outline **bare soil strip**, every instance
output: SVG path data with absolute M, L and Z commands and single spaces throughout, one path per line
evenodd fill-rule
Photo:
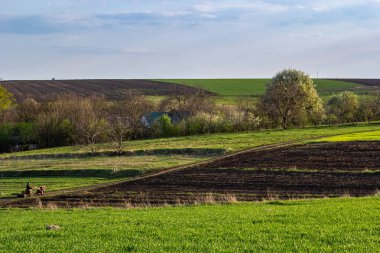
M 369 86 L 375 86 L 379 87 L 380 85 L 380 79 L 330 79 L 333 80 L 343 81 L 347 82 L 356 83 Z
M 318 143 L 293 146 L 292 148 L 284 147 L 269 152 L 264 150 L 254 151 L 242 154 L 226 159 L 222 159 L 211 164 L 210 167 L 216 168 L 220 167 L 249 168 L 282 169 L 293 169 L 327 171 L 373 171 L 380 170 L 380 142 L 347 142 L 341 143 L 338 142 L 334 143 Z

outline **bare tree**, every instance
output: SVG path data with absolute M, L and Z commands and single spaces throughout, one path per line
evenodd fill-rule
M 181 120 L 187 117 L 195 116 L 199 112 L 207 112 L 211 111 L 214 106 L 210 96 L 207 92 L 200 90 L 198 92 L 192 93 L 186 89 L 181 89 L 183 90 L 178 90 L 177 94 L 168 97 L 161 102 L 160 109 L 166 111 L 171 112 L 177 114 Z
M 118 115 L 122 118 L 125 123 L 127 123 L 130 130 L 130 137 L 136 138 L 140 136 L 143 132 L 145 128 L 142 122 L 142 117 L 155 109 L 153 103 L 143 96 L 137 95 L 129 91 L 121 102 L 119 102 L 119 109 Z
M 95 97 L 85 98 L 74 95 L 61 95 L 56 98 L 54 102 L 49 102 L 51 112 L 57 114 L 61 120 L 67 120 L 71 125 L 73 129 L 73 138 L 77 144 L 87 145 L 90 148 L 91 152 L 96 152 L 96 143 L 106 140 L 108 128 L 108 124 L 106 117 L 107 101 L 102 97 Z
M 115 103 L 110 109 L 108 118 L 109 122 L 109 133 L 113 146 L 118 154 L 122 153 L 126 145 L 126 142 L 130 137 L 132 130 L 130 117 L 128 116 L 130 108 L 120 103 Z
M 17 109 L 19 120 L 22 121 L 28 122 L 35 121 L 37 116 L 39 112 L 40 106 L 35 100 L 31 98 L 28 98 L 26 99 L 18 105 Z

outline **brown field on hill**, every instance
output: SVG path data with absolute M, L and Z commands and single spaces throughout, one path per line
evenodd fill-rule
M 360 84 L 365 85 L 372 86 L 376 86 L 380 87 L 380 79 L 332 79 L 330 80 L 335 80 L 348 82 Z
M 143 95 L 158 95 L 162 96 L 175 94 L 180 91 L 195 92 L 199 89 L 177 84 L 148 80 L 128 79 L 90 79 L 88 80 L 30 80 L 26 81 L 22 80 L 18 81 L 1 81 L 0 84 L 13 93 L 17 101 L 21 101 L 27 98 L 32 98 L 38 100 L 42 100 L 55 95 L 64 94 L 76 94 L 82 96 L 90 96 L 94 95 L 99 96 L 104 96 L 110 99 L 122 99 L 124 94 L 129 91 Z
M 276 149 L 275 152 L 261 151 L 237 155 L 231 158 L 218 161 L 210 165 L 212 168 L 246 168 L 269 169 L 281 169 L 331 171 L 374 171 L 380 169 L 380 142 L 346 142 L 344 143 L 334 142 L 332 143 L 318 143 L 293 146 L 292 148 L 284 147 Z
M 95 188 L 90 188 L 58 195 L 52 195 L 37 199 L 32 198 L 13 201 L 3 201 L 0 206 L 7 207 L 25 207 L 39 205 L 52 205 L 62 207 L 101 206 L 117 206 L 121 207 L 174 204 L 186 204 L 230 201 L 228 200 L 253 201 L 268 199 L 284 199 L 317 197 L 362 196 L 376 194 L 380 188 L 380 160 L 374 156 L 380 149 L 380 142 L 347 142 L 343 143 L 326 143 L 290 146 L 286 148 L 282 146 L 267 149 L 247 151 L 235 155 L 229 156 L 195 166 L 169 170 L 138 179 Z M 316 150 L 320 150 L 319 154 Z

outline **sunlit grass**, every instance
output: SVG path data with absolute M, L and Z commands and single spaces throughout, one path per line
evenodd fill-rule
M 38 159 L 14 160 L 5 160 L 0 162 L 0 197 L 8 197 L 15 193 L 20 193 L 25 187 L 26 182 L 30 181 L 35 186 L 42 185 L 46 185 L 48 191 L 90 185 L 102 182 L 106 182 L 122 178 L 126 179 L 141 176 L 147 173 L 163 170 L 163 169 L 195 162 L 206 159 L 208 157 L 200 157 L 172 155 L 166 156 L 141 156 L 119 157 L 98 157 L 76 158 Z
M 320 142 L 338 142 L 357 141 L 380 141 L 380 131 L 370 131 L 372 132 L 367 132 L 355 133 L 340 135 L 324 138 L 315 141 Z
M 340 135 L 349 133 L 374 131 L 380 129 L 380 124 L 359 124 L 357 125 L 309 128 L 282 130 L 270 130 L 236 133 L 228 133 L 190 136 L 182 137 L 165 138 L 130 141 L 126 143 L 125 151 L 148 150 L 168 150 L 169 153 L 171 149 L 221 149 L 230 152 L 246 149 L 258 146 L 291 141 L 302 141 L 307 139 L 328 136 Z M 78 153 L 89 152 L 88 148 L 81 146 L 69 146 L 47 149 L 45 149 L 0 155 L 0 158 L 12 156 L 34 155 L 53 154 Z M 112 150 L 108 144 L 100 144 L 96 146 L 99 152 Z
M 114 208 L 57 210 L 21 209 L 0 210 L 0 252 L 378 252 L 380 241 L 379 223 L 380 211 L 380 197 L 285 201 L 275 201 L 259 203 L 247 203 L 224 205 L 148 208 L 127 210 Z M 60 226 L 60 231 L 45 231 L 46 224 L 54 224 Z

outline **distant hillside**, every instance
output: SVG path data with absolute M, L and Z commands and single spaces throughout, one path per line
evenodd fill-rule
M 15 95 L 16 100 L 21 101 L 27 98 L 33 98 L 39 100 L 41 100 L 53 95 L 64 94 L 75 94 L 83 96 L 99 95 L 103 95 L 110 99 L 121 99 L 127 91 L 132 91 L 142 95 L 170 95 L 178 93 L 181 90 L 185 90 L 192 93 L 197 91 L 198 89 L 194 87 L 185 86 L 178 84 L 149 80 L 127 79 L 90 79 L 86 80 L 29 80 L 1 81 L 0 84 Z
M 235 96 L 248 95 L 259 96 L 265 93 L 266 84 L 271 80 L 269 79 L 160 79 L 160 81 L 178 84 L 187 85 L 191 87 L 202 88 L 220 95 L 227 96 Z M 315 83 L 318 91 L 323 93 L 330 92 L 340 91 L 350 89 L 356 89 L 362 86 L 361 84 L 351 82 L 344 80 L 314 79 L 314 83 Z

